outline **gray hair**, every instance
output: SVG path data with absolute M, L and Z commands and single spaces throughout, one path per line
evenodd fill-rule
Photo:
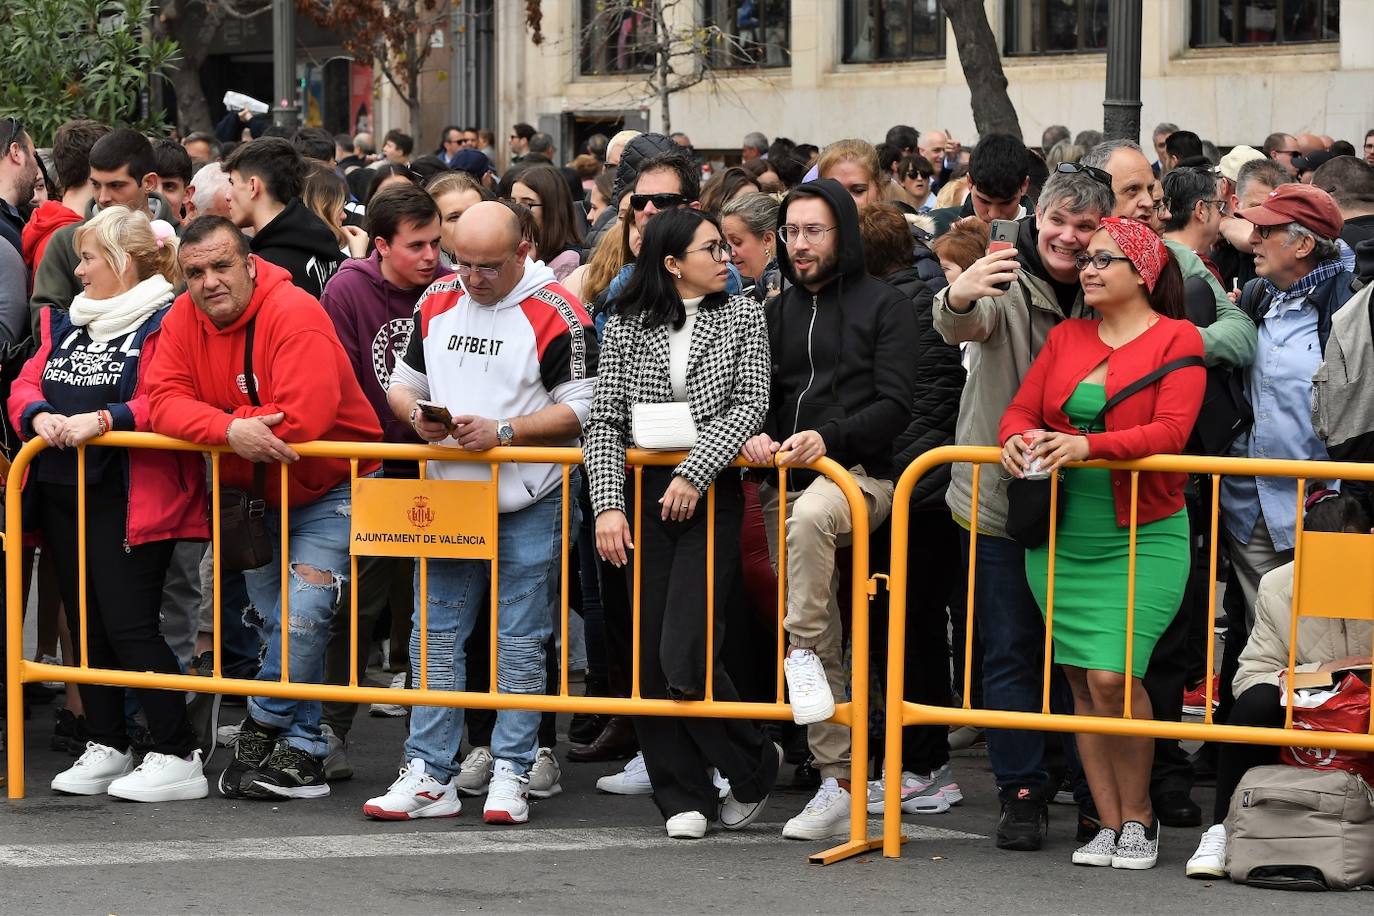
M 1101 142 L 1089 149 L 1078 162 L 1083 165 L 1095 167 L 1106 171 L 1106 165 L 1114 152 L 1121 149 L 1130 149 L 1143 154 L 1142 148 L 1134 141 L 1122 138 L 1118 138 Z
M 721 219 L 730 216 L 737 216 L 743 221 L 751 234 L 761 238 L 767 231 L 776 231 L 780 205 L 773 196 L 760 192 L 751 192 L 739 196 L 725 204 L 721 211 Z
M 1038 197 L 1038 207 L 1043 213 L 1060 206 L 1074 214 L 1092 212 L 1102 216 L 1110 216 L 1115 206 L 1115 195 L 1112 189 L 1084 171 L 1074 172 L 1056 172 L 1051 173 Z
M 1320 264 L 1327 261 L 1336 260 L 1341 257 L 1340 247 L 1334 239 L 1329 239 L 1319 235 L 1301 224 L 1295 222 L 1287 224 L 1287 234 L 1288 244 L 1296 244 L 1305 237 L 1313 240 L 1314 246 L 1310 258 L 1313 264 Z
M 194 175 L 190 184 L 193 191 L 192 202 L 197 212 L 202 214 L 210 212 L 214 205 L 215 198 L 222 198 L 227 192 L 230 182 L 230 177 L 219 162 L 212 162 L 200 168 Z
M 746 134 L 742 143 L 742 147 L 755 149 L 762 153 L 767 151 L 769 147 L 769 142 L 767 137 L 762 133 L 757 131 Z
M 1163 134 L 1171 134 L 1177 132 L 1179 129 L 1178 125 L 1170 122 L 1160 122 L 1154 129 L 1152 133 L 1152 138 L 1157 137 Z
M 1274 160 L 1264 158 L 1252 160 L 1243 164 L 1238 170 L 1235 185 L 1235 193 L 1238 198 L 1243 197 L 1251 184 L 1258 182 L 1272 189 L 1291 182 L 1291 178 Z

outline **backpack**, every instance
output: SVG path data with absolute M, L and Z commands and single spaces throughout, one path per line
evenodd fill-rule
M 1253 412 L 1244 392 L 1243 371 L 1219 365 L 1206 368 L 1206 381 L 1201 408 L 1185 449 L 1188 454 L 1223 456 L 1228 453 L 1232 444 L 1253 423 Z M 1190 278 L 1185 281 L 1185 302 L 1189 319 L 1198 327 L 1209 327 L 1216 319 L 1215 301 L 1210 284 L 1200 278 Z
M 1227 868 L 1234 882 L 1260 887 L 1295 890 L 1346 890 L 1374 884 L 1374 792 L 1361 778 L 1345 770 L 1322 770 L 1280 765 L 1253 767 L 1243 776 L 1233 796 L 1225 825 L 1227 833 Z

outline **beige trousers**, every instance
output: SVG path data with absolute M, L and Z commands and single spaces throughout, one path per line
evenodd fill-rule
M 852 544 L 852 520 L 848 502 L 838 486 L 822 475 L 803 490 L 787 492 L 786 556 L 787 608 L 784 624 L 790 646 L 812 649 L 821 660 L 837 703 L 849 695 L 844 663 L 843 630 L 837 600 L 839 583 L 835 570 L 835 549 Z M 848 779 L 850 767 L 850 736 L 848 727 L 832 723 L 819 723 L 808 726 L 808 743 L 823 778 Z M 894 483 L 867 476 L 860 465 L 850 470 L 864 495 L 871 532 L 890 515 Z M 778 491 L 775 485 L 763 484 L 759 490 L 771 560 L 776 570 L 778 555 Z

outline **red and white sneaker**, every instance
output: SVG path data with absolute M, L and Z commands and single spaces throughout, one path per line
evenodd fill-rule
M 484 808 L 484 821 L 489 824 L 522 824 L 527 822 L 529 814 L 528 795 L 528 777 L 517 773 L 513 764 L 508 760 L 496 759 Z
M 1206 709 L 1206 696 L 1205 689 L 1207 682 L 1204 680 L 1191 689 L 1185 691 L 1182 703 L 1182 712 L 1187 715 L 1198 716 L 1204 716 Z M 1214 710 L 1219 704 L 1220 687 L 1219 675 L 1213 675 L 1212 682 L 1212 705 Z
M 458 816 L 462 808 L 454 781 L 442 783 L 426 772 L 424 761 L 417 758 L 411 760 L 385 794 L 368 800 L 363 807 L 364 814 L 374 819 L 395 820 Z

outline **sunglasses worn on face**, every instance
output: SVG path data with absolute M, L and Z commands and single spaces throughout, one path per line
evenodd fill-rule
M 631 207 L 636 211 L 643 211 L 651 201 L 657 210 L 665 210 L 681 206 L 689 202 L 684 195 L 677 193 L 660 193 L 656 194 L 631 194 Z
M 1070 162 L 1061 162 L 1056 167 L 1056 171 L 1063 173 L 1075 173 L 1082 172 L 1107 187 L 1112 188 L 1112 176 L 1102 169 Z

